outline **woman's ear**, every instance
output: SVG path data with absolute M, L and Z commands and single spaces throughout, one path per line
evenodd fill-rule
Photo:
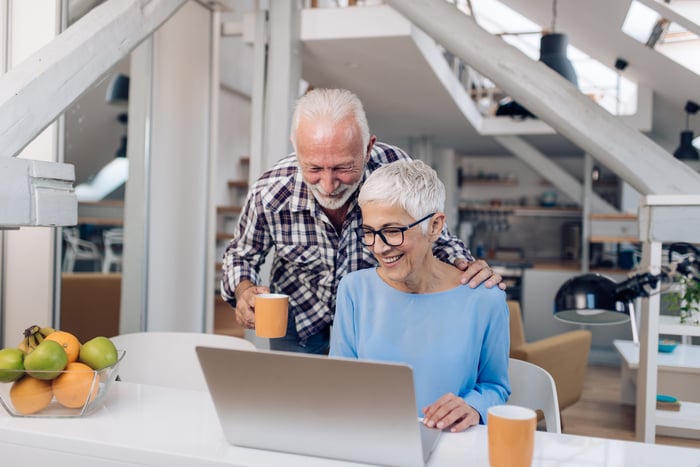
M 438 212 L 430 219 L 429 231 L 432 242 L 433 241 L 437 240 L 441 233 L 444 227 L 445 223 L 445 214 L 442 212 Z

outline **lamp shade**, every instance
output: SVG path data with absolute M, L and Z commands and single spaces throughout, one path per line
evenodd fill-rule
M 571 278 L 560 287 L 555 297 L 554 316 L 558 320 L 570 323 L 585 324 L 603 324 L 601 325 L 624 323 L 630 320 L 626 304 L 618 299 L 617 290 L 617 284 L 611 279 L 598 273 L 590 273 Z
M 544 63 L 578 87 L 577 76 L 574 67 L 567 57 L 568 38 L 566 34 L 558 33 L 550 33 L 541 36 L 540 45 L 540 61 Z
M 673 154 L 675 158 L 682 160 L 696 160 L 700 159 L 698 151 L 692 144 L 694 136 L 693 131 L 689 130 L 685 130 L 681 132 L 680 139 L 680 143 L 679 147 L 675 150 Z
M 128 102 L 129 96 L 129 87 L 130 79 L 128 76 L 121 74 L 116 74 L 111 80 L 108 86 L 105 99 L 110 104 L 119 104 Z

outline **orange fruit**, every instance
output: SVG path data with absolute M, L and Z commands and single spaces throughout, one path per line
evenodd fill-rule
M 24 414 L 32 414 L 40 411 L 48 406 L 52 399 L 51 381 L 41 380 L 28 375 L 13 383 L 10 389 L 10 397 L 12 404 L 17 412 Z
M 57 330 L 51 333 L 44 338 L 44 340 L 49 340 L 54 341 L 62 345 L 68 357 L 68 363 L 73 362 L 77 360 L 79 355 L 81 345 L 77 337 L 69 332 Z
M 97 395 L 99 383 L 99 377 L 88 365 L 78 362 L 71 362 L 66 367 L 65 371 L 52 381 L 52 386 L 53 394 L 57 401 L 62 405 L 69 408 L 82 408 L 87 402 L 91 402 Z

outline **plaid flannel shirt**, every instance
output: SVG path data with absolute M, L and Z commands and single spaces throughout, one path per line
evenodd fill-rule
M 377 262 L 370 251 L 361 244 L 355 233 L 362 221 L 357 195 L 353 196 L 340 233 L 338 233 L 309 190 L 298 167 L 296 155 L 292 154 L 282 159 L 260 177 L 249 192 L 233 238 L 225 250 L 223 261 L 222 298 L 235 307 L 234 289 L 245 279 L 259 285 L 264 283 L 260 275 L 260 269 L 270 250 L 274 248 L 270 285 L 271 292 L 289 294 L 289 307 L 294 318 L 301 345 L 305 345 L 307 339 L 331 324 L 334 318 L 336 290 L 340 279 L 349 272 L 377 266 Z M 434 246 L 435 254 L 441 260 L 452 264 L 458 258 L 473 259 L 461 241 L 445 230 Z M 375 143 L 363 178 L 381 166 L 394 161 L 411 159 L 401 149 L 381 143 Z

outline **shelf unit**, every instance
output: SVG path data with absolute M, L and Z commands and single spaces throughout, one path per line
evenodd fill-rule
M 700 327 L 672 322 L 673 318 L 660 316 L 660 294 L 654 294 L 642 300 L 640 316 L 640 357 L 637 381 L 636 416 L 636 435 L 638 440 L 649 443 L 654 443 L 657 427 L 672 429 L 700 430 L 700 403 L 681 401 L 680 411 L 672 413 L 656 409 L 656 392 L 658 376 L 658 360 L 657 345 L 659 334 L 668 334 L 700 336 Z M 662 243 L 684 242 L 698 243 L 700 235 L 700 195 L 649 195 L 643 198 L 639 211 L 639 234 L 642 247 L 642 269 L 658 273 L 662 265 Z
M 502 213 L 520 216 L 549 217 L 580 217 L 582 211 L 577 208 L 553 207 L 545 207 L 505 205 L 498 206 L 462 204 L 458 207 L 460 212 L 493 213 Z
M 518 180 L 513 178 L 503 179 L 477 178 L 470 178 L 462 177 L 461 180 L 461 185 L 485 185 L 508 186 L 514 186 L 518 185 Z
M 677 412 L 672 412 L 664 410 L 655 410 L 655 427 L 660 428 L 695 430 L 700 436 L 700 403 L 696 402 L 681 401 L 681 410 Z M 695 337 L 700 336 L 700 326 L 681 324 L 678 317 L 668 316 L 659 316 L 658 329 L 658 334 L 665 334 Z

